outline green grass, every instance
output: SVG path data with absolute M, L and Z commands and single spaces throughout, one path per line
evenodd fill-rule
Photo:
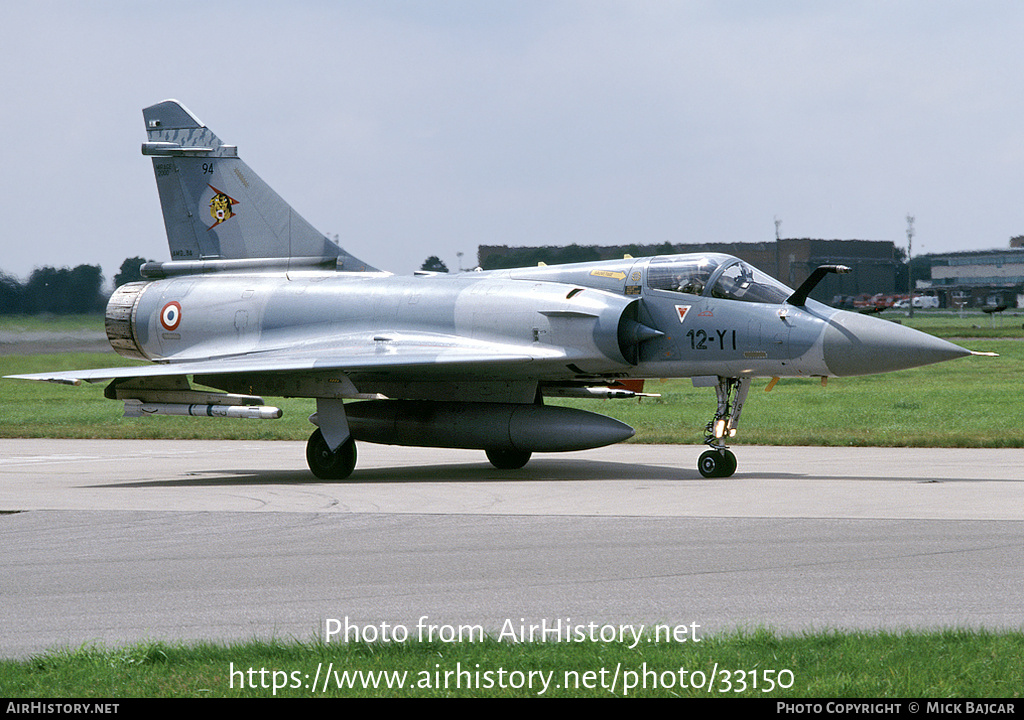
M 889 311 L 883 313 L 879 317 L 911 327 L 944 338 L 1024 338 L 1024 310 L 1009 310 L 999 314 L 989 315 L 979 312 L 967 312 L 963 316 L 944 310 L 915 310 L 913 319 L 906 316 L 906 311 Z
M 983 340 L 968 343 L 972 349 L 1001 353 L 999 358 L 973 357 L 889 374 L 847 378 L 831 378 L 823 388 L 819 379 L 783 379 L 766 394 L 767 380 L 755 379 L 742 414 L 737 443 L 748 444 L 845 446 L 1024 447 L 1024 408 L 1018 400 L 1024 369 L 1024 344 L 1016 341 Z M 648 382 L 645 389 L 663 396 L 634 401 L 575 402 L 573 406 L 612 415 L 637 429 L 636 442 L 699 442 L 700 432 L 714 410 L 714 391 L 707 388 L 694 388 L 688 380 Z
M 97 314 L 65 315 L 42 315 L 0 315 L 0 332 L 65 332 L 86 330 L 104 332 L 104 316 Z
M 274 421 L 231 420 L 212 418 L 171 417 L 127 419 L 122 417 L 124 404 L 103 398 L 104 382 L 73 387 L 28 381 L 2 380 L 0 387 L 0 437 L 188 439 L 264 439 L 268 440 L 307 439 L 311 426 L 306 418 L 316 409 L 312 400 L 283 400 L 277 404 L 284 409 L 285 419 Z M 147 364 L 122 358 L 112 354 L 67 353 L 0 357 L 0 375 L 102 367 L 113 367 Z
M 473 643 L 412 642 L 396 643 L 252 642 L 238 645 L 145 643 L 118 649 L 84 648 L 73 651 L 52 651 L 25 661 L 0 661 L 0 696 L 11 697 L 366 697 L 532 697 L 541 693 L 540 675 L 534 688 L 499 687 L 502 669 L 507 685 L 530 671 L 543 672 L 550 682 L 545 697 L 649 696 L 800 698 L 1019 698 L 1024 684 L 1024 637 L 1021 633 L 954 630 L 927 632 L 823 632 L 784 636 L 765 630 L 704 637 L 699 643 L 643 642 L 632 650 L 627 644 L 586 642 L 513 644 L 489 639 Z M 332 672 L 326 693 L 322 682 L 329 666 L 335 673 L 388 671 L 405 680 L 404 687 L 339 686 Z M 456 669 L 466 670 L 461 688 L 455 687 Z M 702 678 L 716 677 L 711 693 Z M 321 680 L 311 689 L 319 667 Z M 648 686 L 641 687 L 645 669 Z M 615 690 L 610 687 L 618 669 Z
M 1024 366 L 1024 332 L 1011 316 L 996 319 L 1011 337 L 960 340 L 968 348 L 999 353 L 999 358 L 971 357 L 890 374 L 850 378 L 831 378 L 825 388 L 818 380 L 784 379 L 769 393 L 763 392 L 768 380 L 754 380 L 741 422 L 736 444 L 849 446 L 1024 447 L 1024 404 L 1019 402 Z M 0 437 L 278 439 L 305 440 L 312 429 L 307 419 L 316 407 L 312 400 L 266 398 L 285 411 L 282 420 L 264 421 L 169 417 L 122 419 L 122 404 L 104 399 L 102 385 L 71 387 L 4 379 L 0 384 Z M 701 443 L 703 428 L 714 411 L 714 390 L 694 387 L 689 380 L 648 381 L 646 391 L 662 394 L 660 398 L 606 401 L 569 400 L 551 401 L 619 418 L 636 429 L 635 443 Z M 0 375 L 136 364 L 112 354 L 67 353 L 0 357 Z M 978 314 L 961 320 L 957 315 L 919 312 L 905 323 L 957 339 L 973 332 L 971 325 L 991 323 L 990 317 Z

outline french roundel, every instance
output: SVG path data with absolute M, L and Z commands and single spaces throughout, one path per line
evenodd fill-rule
M 160 321 L 163 327 L 169 331 L 173 331 L 180 325 L 182 311 L 179 302 L 173 301 L 166 304 L 161 311 L 160 317 Z

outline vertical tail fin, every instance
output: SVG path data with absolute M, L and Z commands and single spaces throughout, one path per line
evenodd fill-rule
M 335 259 L 338 269 L 349 271 L 373 271 L 377 269 L 350 255 L 308 223 L 238 157 L 237 147 L 225 144 L 186 108 L 175 100 L 168 100 L 143 109 L 149 141 L 142 145 L 143 154 L 152 156 L 172 261 L 227 260 L 269 258 Z

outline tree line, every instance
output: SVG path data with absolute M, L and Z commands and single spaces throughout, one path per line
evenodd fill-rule
M 0 270 L 0 314 L 78 314 L 104 311 L 109 293 L 104 290 L 104 277 L 99 265 L 80 265 L 73 268 L 56 268 L 49 266 L 36 268 L 25 282 Z M 625 253 L 638 257 L 649 255 L 671 254 L 680 250 L 668 242 L 655 246 L 630 245 L 604 248 L 577 245 L 536 247 L 483 247 L 487 251 L 482 263 L 484 269 L 536 266 L 539 262 L 552 265 L 567 263 L 594 261 L 613 256 L 620 257 Z M 926 256 L 916 257 L 908 266 L 904 249 L 896 247 L 896 287 L 906 287 L 908 269 L 916 279 L 930 277 L 930 265 Z M 126 258 L 113 280 L 113 288 L 142 279 L 138 268 L 148 260 L 141 257 Z M 422 270 L 445 273 L 450 271 L 440 257 L 432 255 L 421 266 Z
M 84 314 L 104 311 L 108 295 L 104 288 L 104 277 L 100 265 L 82 265 L 71 268 L 46 266 L 34 269 L 27 280 L 23 282 L 13 275 L 0 271 L 0 314 Z M 139 268 L 147 259 L 136 257 L 126 259 L 114 279 L 114 286 L 141 279 Z

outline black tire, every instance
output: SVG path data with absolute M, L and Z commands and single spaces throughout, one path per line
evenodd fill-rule
M 725 465 L 722 472 L 718 477 L 731 477 L 735 472 L 737 468 L 737 460 L 735 454 L 729 450 L 725 450 L 725 456 L 724 461 Z
M 717 450 L 708 450 L 701 455 L 698 461 L 698 469 L 702 476 L 706 478 L 718 478 L 729 477 L 733 475 L 737 466 L 737 461 L 734 453 L 728 450 L 721 452 Z
M 357 454 L 354 440 L 350 436 L 334 453 L 330 450 L 322 434 L 318 428 L 310 437 L 307 443 L 306 454 L 307 462 L 310 469 L 317 478 L 324 480 L 342 480 L 348 478 L 353 471 L 356 464 Z
M 530 459 L 532 454 L 531 452 L 512 450 L 486 450 L 486 455 L 489 461 L 494 467 L 504 470 L 512 470 L 519 469 L 525 466 Z

